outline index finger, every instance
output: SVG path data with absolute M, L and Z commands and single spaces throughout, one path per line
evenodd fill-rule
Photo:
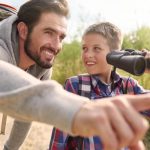
M 125 96 L 125 97 L 130 104 L 138 111 L 150 110 L 150 94 L 144 94 L 140 95 L 129 95 Z

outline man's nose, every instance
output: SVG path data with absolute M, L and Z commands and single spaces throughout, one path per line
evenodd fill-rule
M 61 42 L 59 37 L 54 37 L 56 38 L 53 38 L 52 46 L 55 50 L 56 53 L 58 53 L 61 48 L 62 42 Z

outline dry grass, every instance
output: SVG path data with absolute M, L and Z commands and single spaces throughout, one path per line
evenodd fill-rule
M 50 138 L 51 134 L 52 126 L 47 125 L 34 122 L 33 123 L 28 136 L 25 141 L 20 150 L 47 150 L 48 148 Z M 0 134 L 0 150 L 2 150 L 4 142 L 5 142 L 8 137 L 12 127 L 13 121 L 14 120 L 10 117 L 7 117 L 7 123 L 5 135 Z M 2 114 L 0 114 L 0 119 L 2 118 Z M 1 126 L 1 122 L 0 120 L 0 124 Z

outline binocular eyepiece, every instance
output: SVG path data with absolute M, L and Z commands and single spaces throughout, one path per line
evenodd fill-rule
M 143 74 L 146 68 L 149 68 L 150 70 L 150 60 L 148 59 L 146 60 L 144 56 L 147 54 L 144 52 L 143 52 L 136 50 L 130 49 L 126 49 L 124 50 L 118 51 L 118 50 L 110 52 L 111 53 L 107 54 L 106 59 L 107 59 L 107 63 L 112 65 L 117 68 L 121 69 L 130 73 L 134 75 L 137 75 L 138 76 Z

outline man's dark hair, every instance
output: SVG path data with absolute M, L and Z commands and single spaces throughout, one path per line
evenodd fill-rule
M 67 19 L 69 15 L 69 9 L 67 0 L 30 0 L 21 6 L 19 11 L 18 12 L 18 18 L 17 23 L 22 22 L 23 22 L 28 26 L 29 32 L 31 32 L 33 28 L 38 22 L 42 14 L 46 12 L 51 12 L 55 13 L 59 15 L 65 16 Z

